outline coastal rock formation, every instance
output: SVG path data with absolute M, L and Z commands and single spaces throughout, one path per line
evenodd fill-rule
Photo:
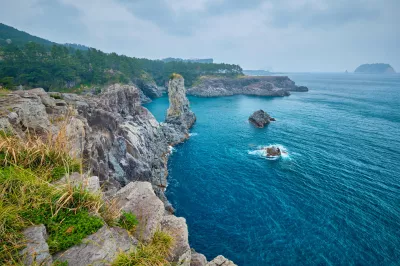
M 391 74 L 396 73 L 394 69 L 391 65 L 382 63 L 376 63 L 374 64 L 365 64 L 361 65 L 355 69 L 354 73 L 378 74 Z
M 166 122 L 172 124 L 176 125 L 180 125 L 187 129 L 190 129 L 196 120 L 195 114 L 191 111 L 189 106 L 189 102 L 186 96 L 186 90 L 184 86 L 184 80 L 182 76 L 178 74 L 173 74 L 169 82 L 168 90 L 169 100 L 170 105 L 167 111 L 167 115 Z
M 84 95 L 53 93 L 46 93 L 42 88 L 26 91 L 14 91 L 0 95 L 0 128 L 25 139 L 31 131 L 44 138 L 61 134 L 68 139 L 71 154 L 83 158 L 85 163 L 85 170 L 90 171 L 86 177 L 73 174 L 69 177 L 69 181 L 76 185 L 82 183 L 88 191 L 97 192 L 101 184 L 104 198 L 116 200 L 119 208 L 133 213 L 137 216 L 139 223 L 135 237 L 130 236 L 124 229 L 105 226 L 95 233 L 84 239 L 82 243 L 54 255 L 52 260 L 68 261 L 70 265 L 109 265 L 119 251 L 127 251 L 136 246 L 139 240 L 148 242 L 157 230 L 162 230 L 172 235 L 176 241 L 168 260 L 179 265 L 189 265 L 192 257 L 191 250 L 188 241 L 188 230 L 185 219 L 171 215 L 172 208 L 163 194 L 167 184 L 167 164 L 170 146 L 188 138 L 188 129 L 194 124 L 195 115 L 190 111 L 183 84 L 183 79 L 171 80 L 170 110 L 166 122 L 160 124 L 148 110 L 141 106 L 140 90 L 134 86 L 117 84 L 111 85 L 98 95 Z M 29 261 L 25 265 L 31 265 L 34 259 L 51 263 L 45 243 L 45 228 L 33 231 L 34 238 L 30 238 L 31 233 L 27 232 L 25 237 L 34 245 L 23 251 Z M 62 185 L 63 179 L 53 185 Z M 40 241 L 36 239 L 39 234 Z M 31 249 L 35 253 L 29 253 Z
M 264 126 L 269 124 L 271 121 L 275 121 L 275 119 L 273 118 L 263 110 L 259 110 L 255 112 L 249 117 L 249 121 L 254 125 L 259 128 L 263 128 Z
M 163 131 L 162 127 L 148 110 L 140 105 L 140 91 L 134 86 L 114 84 L 98 95 L 54 94 L 47 94 L 42 88 L 28 91 L 15 91 L 0 97 L 0 110 L 2 127 L 24 137 L 27 131 L 45 135 L 49 132 L 55 134 L 65 127 L 72 154 L 84 157 L 87 169 L 92 169 L 93 175 L 98 176 L 103 187 L 111 193 L 133 180 L 149 181 L 159 196 L 163 197 L 163 192 L 166 185 L 166 165 L 169 148 L 167 132 Z
M 25 265 L 41 265 L 45 266 L 54 264 L 52 258 L 49 252 L 49 247 L 46 242 L 47 238 L 47 234 L 46 229 L 44 225 L 40 225 L 36 226 L 32 226 L 27 228 L 22 232 L 26 240 L 26 246 L 21 252 L 22 258 L 23 256 L 23 261 Z
M 207 262 L 206 266 L 235 266 L 237 265 L 223 256 L 221 255 L 218 256 L 208 263 Z
M 199 253 L 196 252 L 192 250 L 192 252 L 190 266 L 205 266 L 207 264 L 207 260 L 205 256 L 203 254 Z
M 187 94 L 202 97 L 209 97 L 228 96 L 242 94 L 246 95 L 269 96 L 289 96 L 291 91 L 308 91 L 308 88 L 303 86 L 296 86 L 294 82 L 285 76 L 245 76 L 243 77 L 234 78 L 220 77 L 201 77 L 196 85 L 188 89 Z
M 173 215 L 167 215 L 162 218 L 161 224 L 161 230 L 169 234 L 174 238 L 174 243 L 169 260 L 173 262 L 177 262 L 180 265 L 190 266 L 191 256 L 191 251 L 188 240 L 188 230 L 185 218 L 177 217 Z
M 135 248 L 138 244 L 137 240 L 129 235 L 127 231 L 121 228 L 104 226 L 93 234 L 82 240 L 82 244 L 74 246 L 67 250 L 54 255 L 54 260 L 62 262 L 68 262 L 68 265 L 80 266 L 93 265 L 109 265 L 116 257 L 119 252 L 127 252 Z

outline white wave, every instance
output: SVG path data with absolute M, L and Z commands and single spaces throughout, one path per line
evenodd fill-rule
M 199 133 L 189 133 L 189 135 L 190 137 L 195 136 L 199 135 L 197 134 Z
M 170 146 L 168 147 L 169 151 L 169 154 L 171 154 L 176 151 L 176 148 L 172 147 L 174 146 Z

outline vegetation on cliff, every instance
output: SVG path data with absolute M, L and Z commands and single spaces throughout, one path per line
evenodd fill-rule
M 163 85 L 168 81 L 170 74 L 175 72 L 183 74 L 187 86 L 191 86 L 194 80 L 200 76 L 211 74 L 222 76 L 230 76 L 243 73 L 240 66 L 231 64 L 211 64 L 177 61 L 165 62 L 161 60 L 154 60 L 135 58 L 113 53 L 108 54 L 93 48 L 82 50 L 70 45 L 58 45 L 51 42 L 28 34 L 4 25 L 0 29 L 0 55 L 0 85 L 11 89 L 20 85 L 31 88 L 36 87 L 41 87 L 48 91 L 74 88 L 84 85 L 93 86 L 114 83 L 128 83 L 136 78 L 143 76 L 155 81 L 159 85 Z

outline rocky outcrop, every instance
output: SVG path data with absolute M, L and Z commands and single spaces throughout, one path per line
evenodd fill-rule
M 139 221 L 139 225 L 136 231 L 136 237 L 142 241 L 149 242 L 154 234 L 159 229 L 164 213 L 164 207 L 163 203 L 155 194 L 150 183 L 146 182 L 131 182 L 116 193 L 114 197 L 117 201 L 118 206 L 123 210 L 135 214 Z
M 199 253 L 196 252 L 192 250 L 190 266 L 205 266 L 207 264 L 207 260 L 205 256 L 203 254 Z
M 118 207 L 127 212 L 133 213 L 140 221 L 135 233 L 136 238 L 146 243 L 150 241 L 157 230 L 161 230 L 167 233 L 173 237 L 174 243 L 168 260 L 179 265 L 189 266 L 191 258 L 191 250 L 188 241 L 188 227 L 184 218 L 174 216 L 169 214 L 164 211 L 164 206 L 162 202 L 155 194 L 150 183 L 146 182 L 132 182 L 117 192 L 114 198 L 117 202 Z
M 255 112 L 249 117 L 249 121 L 254 125 L 259 128 L 263 128 L 264 126 L 269 124 L 271 121 L 275 121 L 275 119 L 273 118 L 263 110 L 259 110 Z
M 129 235 L 127 231 L 121 228 L 103 226 L 100 230 L 82 240 L 82 244 L 74 246 L 66 251 L 58 253 L 54 255 L 54 261 L 68 262 L 68 265 L 80 266 L 93 265 L 99 266 L 102 265 L 110 265 L 114 260 L 119 252 L 127 252 L 133 249 L 138 245 L 138 241 L 133 237 Z
M 308 91 L 308 88 L 302 86 L 298 86 L 286 76 L 244 76 L 236 78 L 218 77 L 201 77 L 195 86 L 188 89 L 187 94 L 202 97 L 210 97 L 229 96 L 241 94 L 246 95 L 269 96 L 289 96 L 291 91 Z
M 183 77 L 175 73 L 170 80 L 168 88 L 169 101 L 170 105 L 167 111 L 167 115 L 166 122 L 175 125 L 183 126 L 182 127 L 187 130 L 190 129 L 196 120 L 195 114 L 190 110 L 189 102 L 186 96 L 186 90 L 184 86 L 184 81 Z
M 45 135 L 49 133 L 56 134 L 65 128 L 70 146 L 71 154 L 84 157 L 87 169 L 92 169 L 93 175 L 98 176 L 107 193 L 112 193 L 131 181 L 149 181 L 159 196 L 163 199 L 163 192 L 166 186 L 166 165 L 169 152 L 168 134 L 177 133 L 173 131 L 163 130 L 163 126 L 159 124 L 151 113 L 145 108 L 141 106 L 140 97 L 140 91 L 134 86 L 115 84 L 105 89 L 100 95 L 48 94 L 42 88 L 28 91 L 16 91 L 0 96 L 0 127 L 7 128 L 23 138 L 27 131 Z
M 49 248 L 47 242 L 46 243 L 47 238 L 47 234 L 46 229 L 44 225 L 40 225 L 36 226 L 27 227 L 23 232 L 26 242 L 26 246 L 20 253 L 23 259 L 24 265 L 52 265 L 53 261 L 51 256 L 49 252 Z
M 188 241 L 188 228 L 185 219 L 181 217 L 177 217 L 173 215 L 167 215 L 162 218 L 161 224 L 161 230 L 167 233 L 174 238 L 174 244 L 172 248 L 171 255 L 169 259 L 170 261 L 179 263 L 177 265 L 182 265 L 189 266 L 191 261 L 191 250 Z
M 224 256 L 220 255 L 205 265 L 208 266 L 237 266 L 233 262 L 225 258 Z
M 152 114 L 141 105 L 140 90 L 134 86 L 117 84 L 110 86 L 97 95 L 84 95 L 53 93 L 47 93 L 42 89 L 26 91 L 16 91 L 0 95 L 0 130 L 5 129 L 23 138 L 31 131 L 43 137 L 62 135 L 67 138 L 71 155 L 83 157 L 85 164 L 85 169 L 90 173 L 86 176 L 73 174 L 54 184 L 59 185 L 69 182 L 77 186 L 83 185 L 88 191 L 99 192 L 100 183 L 104 195 L 107 199 L 114 198 L 121 209 L 135 214 L 140 221 L 134 238 L 121 228 L 104 227 L 94 234 L 87 237 L 82 243 L 54 256 L 53 260 L 68 261 L 70 265 L 109 265 L 119 251 L 127 251 L 136 246 L 138 239 L 147 243 L 158 229 L 173 235 L 175 242 L 169 260 L 178 265 L 190 265 L 192 258 L 191 250 L 188 243 L 188 230 L 185 219 L 171 215 L 172 208 L 163 194 L 167 184 L 167 163 L 170 145 L 177 144 L 188 137 L 188 130 L 195 121 L 195 117 L 189 108 L 189 103 L 186 97 L 182 77 L 170 81 L 170 98 L 171 104 L 166 123 L 158 123 Z M 45 228 L 31 232 L 27 229 L 26 237 L 29 245 L 22 251 L 28 260 L 26 265 L 30 265 L 33 260 L 52 263 L 45 242 Z

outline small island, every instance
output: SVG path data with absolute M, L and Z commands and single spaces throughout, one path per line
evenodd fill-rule
M 374 64 L 363 64 L 356 68 L 354 72 L 357 73 L 377 74 L 385 74 L 396 73 L 394 69 L 391 65 L 382 63 L 376 63 Z

